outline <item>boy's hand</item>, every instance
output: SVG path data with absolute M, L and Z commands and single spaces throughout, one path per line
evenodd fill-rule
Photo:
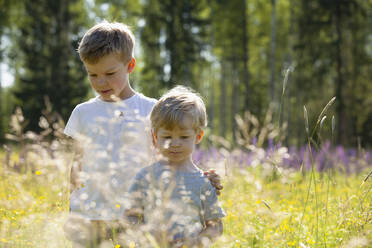
M 212 185 L 212 186 L 216 188 L 216 194 L 219 195 L 222 193 L 220 192 L 223 188 L 222 184 L 221 183 L 221 177 L 216 173 L 214 169 L 211 169 L 207 171 L 204 171 L 204 175 L 209 179 Z
M 179 234 L 174 235 L 169 242 L 169 244 L 173 247 L 177 248 L 181 248 L 184 247 L 184 240 L 185 242 L 183 234 L 179 233 Z
M 210 243 L 214 241 L 217 237 L 221 236 L 223 232 L 223 224 L 221 220 L 222 219 L 216 219 L 214 220 L 206 221 L 205 224 L 205 229 L 203 229 L 199 235 L 198 240 L 198 244 L 200 244 L 200 247 L 209 247 Z

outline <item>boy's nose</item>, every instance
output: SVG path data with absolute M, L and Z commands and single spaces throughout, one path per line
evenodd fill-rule
M 97 83 L 100 84 L 104 84 L 106 80 L 104 77 L 101 77 L 97 79 Z
M 172 139 L 171 142 L 171 146 L 176 146 L 180 145 L 180 139 Z

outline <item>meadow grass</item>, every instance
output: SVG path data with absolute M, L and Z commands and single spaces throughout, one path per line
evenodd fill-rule
M 365 183 L 361 186 L 363 175 L 346 175 L 338 173 L 315 173 L 318 200 L 316 201 L 314 184 L 308 190 L 310 173 L 304 175 L 295 171 L 284 173 L 284 175 L 274 180 L 265 179 L 262 175 L 262 168 L 258 167 L 254 169 L 237 170 L 230 176 L 226 178 L 225 187 L 221 198 L 228 215 L 224 221 L 225 229 L 224 236 L 212 247 L 367 247 L 372 237 L 371 212 L 372 197 L 370 193 L 371 182 Z M 317 223 L 316 214 L 320 223 Z
M 220 200 L 228 216 L 224 219 L 224 235 L 218 239 L 212 247 L 355 247 L 369 247 L 372 238 L 371 211 L 372 196 L 370 191 L 372 186 L 370 178 L 364 181 L 367 172 L 347 175 L 333 170 L 311 173 L 285 169 L 274 175 L 270 169 L 260 165 L 253 167 L 247 165 L 238 169 L 229 169 L 223 180 L 224 186 Z M 65 239 L 62 228 L 68 212 L 68 193 L 66 172 L 52 168 L 41 170 L 27 171 L 23 173 L 15 172 L 2 166 L 0 170 L 0 247 L 71 247 L 70 243 Z M 316 179 L 316 184 L 308 183 Z

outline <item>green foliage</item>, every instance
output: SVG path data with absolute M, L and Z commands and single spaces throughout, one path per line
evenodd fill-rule
M 356 137 L 369 132 L 363 129 L 362 124 L 369 115 L 371 110 L 367 108 L 360 108 L 370 101 L 370 94 L 359 90 L 362 88 L 367 89 L 366 78 L 371 76 L 370 69 L 368 73 L 366 68 L 370 66 L 370 57 L 364 51 L 364 44 L 368 44 L 367 37 L 369 27 L 367 10 L 372 5 L 366 1 L 325 1 L 320 0 L 316 1 L 303 1 L 298 8 L 298 17 L 297 28 L 299 33 L 295 49 L 296 53 L 297 68 L 294 72 L 294 81 L 307 95 L 303 95 L 304 103 L 308 102 L 313 105 L 315 109 L 324 98 L 337 97 L 336 106 L 336 114 L 338 122 L 337 128 L 338 143 L 357 145 Z M 300 82 L 311 82 L 306 85 Z M 357 107 L 361 111 L 355 111 Z
M 183 84 L 191 86 L 196 89 L 199 89 L 200 83 L 198 78 L 199 66 L 203 65 L 204 59 L 200 54 L 205 48 L 206 27 L 207 21 L 205 17 L 201 15 L 206 7 L 206 1 L 176 1 L 172 0 L 164 1 L 159 1 L 153 0 L 145 2 L 143 8 L 144 22 L 144 26 L 140 28 L 140 35 L 143 52 L 142 57 L 145 63 L 142 70 L 141 83 L 141 87 L 145 93 L 151 92 L 156 97 L 160 95 L 159 89 L 165 88 L 169 88 L 177 84 Z
M 88 88 L 85 78 L 85 72 L 76 52 L 77 42 L 82 28 L 85 23 L 80 21 L 85 20 L 79 16 L 84 15 L 81 2 L 77 1 L 24 1 L 23 5 L 24 16 L 22 16 L 17 24 L 19 28 L 18 40 L 16 45 L 21 53 L 18 57 L 22 59 L 21 69 L 17 76 L 15 86 L 13 90 L 17 100 L 16 104 L 22 106 L 26 118 L 30 120 L 28 128 L 31 130 L 39 130 L 38 124 L 39 120 L 34 116 L 41 116 L 41 111 L 44 107 L 44 97 L 48 96 L 53 105 L 66 120 L 69 116 L 74 106 L 83 100 L 87 94 Z

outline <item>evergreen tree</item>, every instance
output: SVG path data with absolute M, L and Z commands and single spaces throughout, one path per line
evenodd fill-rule
M 16 21 L 17 10 L 20 5 L 21 4 L 19 0 L 1 0 L 0 3 L 0 65 L 3 63 L 7 63 L 6 58 L 8 54 L 5 47 L 8 47 L 8 44 L 3 44 L 3 38 L 9 39 L 10 32 L 14 26 L 14 22 Z M 0 144 L 4 141 L 4 135 L 7 131 L 7 123 L 9 119 L 8 110 L 9 104 L 11 104 L 7 95 L 8 91 L 7 89 L 3 89 L 3 82 L 0 81 Z M 0 80 L 2 79 L 1 71 L 0 73 Z
M 200 53 L 204 51 L 207 19 L 201 15 L 207 6 L 205 1 L 187 0 L 178 1 L 172 0 L 161 1 L 155 0 L 148 0 L 143 7 L 145 24 L 141 32 L 141 42 L 143 49 L 143 56 L 145 63 L 143 70 L 143 86 L 147 91 L 157 90 L 157 95 L 162 92 L 158 89 L 171 87 L 176 84 L 185 84 L 197 89 L 199 88 L 199 84 L 195 67 L 203 64 L 203 58 Z
M 20 35 L 18 39 L 17 45 L 22 53 L 22 58 L 23 63 L 21 71 L 14 90 L 18 105 L 22 107 L 26 119 L 30 120 L 28 128 L 32 130 L 39 130 L 38 126 L 39 118 L 45 106 L 45 96 L 49 97 L 55 111 L 61 114 L 66 121 L 74 106 L 84 100 L 88 91 L 88 85 L 86 81 L 86 73 L 76 51 L 82 28 L 86 21 L 85 13 L 83 7 L 85 2 L 78 0 L 65 0 L 47 1 L 43 0 L 31 1 L 23 1 L 25 15 L 19 22 Z
M 357 141 L 356 136 L 363 133 L 363 120 L 369 115 L 370 110 L 361 108 L 359 112 L 354 112 L 356 108 L 363 106 L 370 97 L 362 88 L 369 88 L 367 77 L 372 75 L 367 69 L 370 62 L 367 55 L 360 49 L 367 46 L 367 9 L 371 7 L 369 1 L 353 0 L 335 0 L 331 1 L 325 0 L 302 1 L 301 9 L 302 13 L 298 18 L 299 41 L 296 46 L 298 67 L 296 81 L 310 83 L 301 85 L 302 92 L 306 92 L 305 101 L 313 105 L 313 108 L 318 109 L 333 96 L 337 96 L 335 110 L 337 118 L 337 143 L 345 145 L 356 145 Z M 360 102 L 356 103 L 358 98 Z

